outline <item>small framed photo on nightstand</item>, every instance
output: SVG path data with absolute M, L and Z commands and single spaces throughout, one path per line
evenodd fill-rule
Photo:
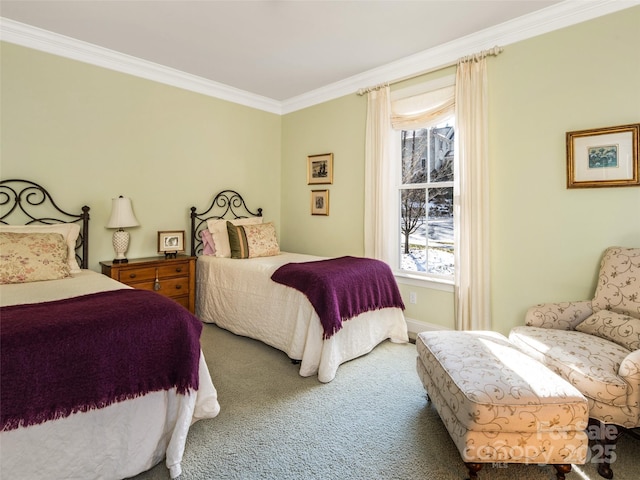
M 158 244 L 157 249 L 158 253 L 164 253 L 166 258 L 175 258 L 176 254 L 185 252 L 185 231 L 158 231 Z

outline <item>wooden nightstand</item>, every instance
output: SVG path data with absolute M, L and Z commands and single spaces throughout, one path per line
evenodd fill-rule
M 126 263 L 114 263 L 110 261 L 100 262 L 103 274 L 137 289 L 150 290 L 155 291 L 178 302 L 191 312 L 195 314 L 195 267 L 196 257 L 186 256 L 178 256 L 172 259 L 167 259 L 163 256 L 131 259 Z

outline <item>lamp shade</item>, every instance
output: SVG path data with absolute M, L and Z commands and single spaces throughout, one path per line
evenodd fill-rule
M 112 199 L 112 208 L 111 215 L 107 224 L 106 228 L 122 228 L 140 226 L 133 212 L 131 201 L 128 197 L 118 196 L 120 197 Z

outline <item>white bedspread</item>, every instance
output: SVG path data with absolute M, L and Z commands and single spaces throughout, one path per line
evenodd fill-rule
M 220 409 L 215 388 L 201 351 L 199 366 L 199 391 L 188 395 L 176 394 L 175 390 L 154 392 L 138 398 L 41 424 L 0 433 L 0 471 L 3 478 L 35 480 L 59 478 L 83 480 L 96 479 L 123 479 L 147 470 L 165 458 L 172 478 L 179 477 L 186 439 L 190 425 L 200 419 L 216 417 Z M 0 306 L 48 301 L 101 291 L 130 288 L 96 272 L 85 270 L 69 279 L 0 286 Z
M 274 282 L 270 277 L 277 268 L 287 263 L 320 260 L 322 257 L 282 252 L 279 256 L 245 259 L 236 259 L 200 256 L 196 265 L 197 281 L 196 315 L 204 322 L 213 323 L 234 333 L 259 340 L 286 353 L 290 358 L 301 361 L 300 375 L 305 377 L 317 374 L 320 382 L 329 382 L 334 379 L 340 364 L 367 353 L 385 339 L 400 343 L 408 342 L 407 327 L 402 310 L 398 308 L 387 308 L 365 313 L 344 322 L 341 330 L 327 340 L 323 340 L 323 329 L 317 314 L 305 295 L 297 290 Z

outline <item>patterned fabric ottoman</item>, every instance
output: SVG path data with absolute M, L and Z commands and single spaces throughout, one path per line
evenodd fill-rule
M 418 334 L 416 341 L 418 374 L 427 392 L 469 470 L 470 479 L 474 479 L 484 463 L 514 463 L 553 464 L 560 480 L 571 470 L 571 464 L 585 464 L 588 451 L 588 404 L 584 396 L 574 387 L 543 365 L 520 351 L 499 333 L 479 331 L 431 331 Z

